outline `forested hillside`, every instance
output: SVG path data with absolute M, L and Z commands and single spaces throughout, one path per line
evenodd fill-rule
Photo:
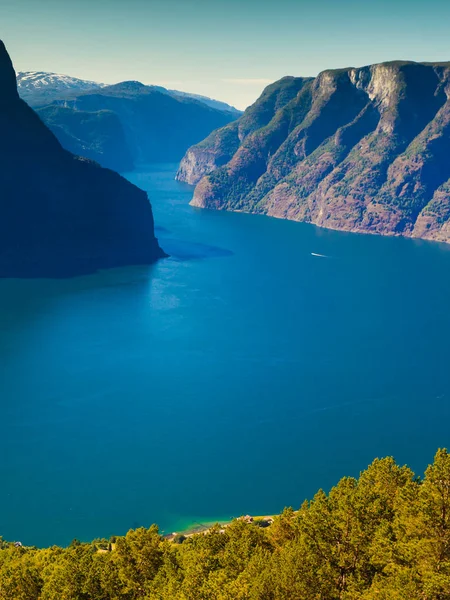
M 342 479 L 328 494 L 320 490 L 311 501 L 305 501 L 297 512 L 288 508 L 272 522 L 237 520 L 227 527 L 216 526 L 207 533 L 170 541 L 160 536 L 156 526 L 129 531 L 127 536 L 85 544 L 75 541 L 67 548 L 35 549 L 4 542 L 0 551 L 0 599 L 5 600 L 133 600 L 137 599 L 188 600 L 442 600 L 450 598 L 450 456 L 446 450 L 439 450 L 422 481 L 407 467 L 398 466 L 392 458 L 377 459 L 356 479 L 348 477 Z

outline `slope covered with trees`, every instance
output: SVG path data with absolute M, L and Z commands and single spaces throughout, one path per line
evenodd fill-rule
M 177 600 L 447 600 L 450 596 L 450 457 L 446 450 L 439 450 L 423 479 L 416 477 L 408 467 L 397 465 L 392 458 L 376 459 L 358 478 L 344 477 L 328 494 L 320 490 L 311 501 L 305 501 L 297 512 L 287 508 L 273 522 L 237 520 L 227 527 L 214 526 L 208 533 L 185 538 L 179 535 L 175 543 L 163 538 L 155 526 L 128 531 L 127 536 L 85 544 L 75 541 L 67 548 L 36 549 L 3 542 L 0 551 L 0 597 L 4 600 L 133 600 L 142 599 Z

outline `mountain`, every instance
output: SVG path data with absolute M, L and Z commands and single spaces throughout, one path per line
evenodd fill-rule
M 106 84 L 76 78 L 66 75 L 44 72 L 18 72 L 17 77 L 17 83 L 19 94 L 39 115 L 44 122 L 55 135 L 63 147 L 74 154 L 88 158 L 95 161 L 108 168 L 122 172 L 132 170 L 134 166 L 132 153 L 127 144 L 123 127 L 119 117 L 112 111 L 102 110 L 94 112 L 79 111 L 56 103 L 67 98 L 72 98 L 78 94 L 90 90 L 96 90 L 106 86 Z
M 101 168 L 98 164 L 75 156 L 63 149 L 56 138 L 35 113 L 18 95 L 15 73 L 4 44 L 0 41 L 0 129 L 2 142 L 0 146 L 0 277 L 43 277 L 70 276 L 116 266 L 150 263 L 164 255 L 155 237 L 152 210 L 146 194 L 113 171 Z
M 131 170 L 136 164 L 155 162 L 178 162 L 190 146 L 198 142 L 215 129 L 224 125 L 239 117 L 241 113 L 229 105 L 206 98 L 169 90 L 159 86 L 146 86 L 139 82 L 130 81 L 108 86 L 53 73 L 29 72 L 17 76 L 19 95 L 32 106 L 66 149 L 75 154 L 95 160 L 104 166 L 121 172 Z
M 146 86 L 139 82 L 129 81 L 78 94 L 55 103 L 74 110 L 95 113 L 106 110 L 114 113 L 121 122 L 128 148 L 131 153 L 134 164 L 157 162 L 170 162 L 179 161 L 189 146 L 201 140 L 213 130 L 226 124 L 235 118 L 233 114 L 212 108 L 197 100 L 186 97 L 176 97 L 151 86 Z
M 103 166 L 118 171 L 131 171 L 134 167 L 132 152 L 128 145 L 121 120 L 115 112 L 108 110 L 102 110 L 94 112 L 79 111 L 63 106 L 53 104 L 48 106 L 35 109 L 39 116 L 54 134 L 65 149 L 79 156 L 86 157 L 99 163 Z
M 401 235 L 450 242 L 450 63 L 419 63 L 398 61 L 362 67 L 323 71 L 316 78 L 286 77 L 268 87 L 239 120 L 213 133 L 202 142 L 190 148 L 183 159 L 177 176 L 179 180 L 197 185 L 192 204 L 201 207 L 246 211 L 313 223 L 326 228 L 391 235 Z
M 53 100 L 62 98 L 69 93 L 76 93 L 88 90 L 102 88 L 105 84 L 92 81 L 84 80 L 66 75 L 47 72 L 17 72 L 17 84 L 20 97 L 26 101 L 31 106 L 40 106 L 51 103 Z

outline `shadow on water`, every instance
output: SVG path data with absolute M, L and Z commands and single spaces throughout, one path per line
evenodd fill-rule
M 150 265 L 125 267 L 100 271 L 93 274 L 60 279 L 41 279 L 37 278 L 27 279 L 0 279 L 0 358 L 10 358 L 14 347 L 5 340 L 14 340 L 14 346 L 20 346 L 22 332 L 25 338 L 32 329 L 34 324 L 42 323 L 46 318 L 64 309 L 65 303 L 70 303 L 74 297 L 79 297 L 81 303 L 88 296 L 100 298 L 111 294 L 108 289 L 114 290 L 129 288 L 132 294 L 148 296 L 157 264 Z
M 155 225 L 154 229 L 155 233 L 157 236 L 161 235 L 165 235 L 170 233 L 170 230 L 162 226 Z
M 234 253 L 229 250 L 214 246 L 200 243 L 168 238 L 161 238 L 160 241 L 161 245 L 165 251 L 171 257 L 180 260 L 186 260 L 212 258 L 232 256 Z
M 166 259 L 162 259 L 151 265 L 133 266 L 102 270 L 92 274 L 81 275 L 69 278 L 60 278 L 0 279 L 0 337 L 11 339 L 12 334 L 19 336 L 21 331 L 26 332 L 34 322 L 40 322 L 46 315 L 50 315 L 65 305 L 65 301 L 78 295 L 81 299 L 84 294 L 99 296 L 106 293 L 108 288 L 130 288 L 135 295 L 147 297 L 155 274 Z M 184 261 L 231 256 L 233 252 L 216 246 L 165 237 L 170 231 L 164 227 L 158 227 L 161 245 L 168 254 L 170 260 Z M 13 350 L 9 345 L 2 344 L 0 338 L 0 357 L 5 356 Z

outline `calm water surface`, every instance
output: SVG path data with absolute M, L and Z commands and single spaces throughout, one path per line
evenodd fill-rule
M 199 210 L 188 206 L 193 189 L 173 181 L 175 165 L 161 165 L 128 175 L 131 180 L 150 192 L 162 247 L 172 256 L 151 267 L 122 269 L 70 280 L 0 280 L 0 536 L 30 544 L 43 545 L 124 533 L 128 528 L 157 522 L 165 532 L 177 530 L 190 523 L 251 513 L 273 513 L 290 504 L 296 507 L 320 487 L 328 488 L 344 475 L 355 475 L 377 456 L 392 455 L 421 472 L 438 446 L 450 446 L 450 359 L 450 246 L 409 240 L 354 235 L 317 229 L 313 226 L 249 215 Z

